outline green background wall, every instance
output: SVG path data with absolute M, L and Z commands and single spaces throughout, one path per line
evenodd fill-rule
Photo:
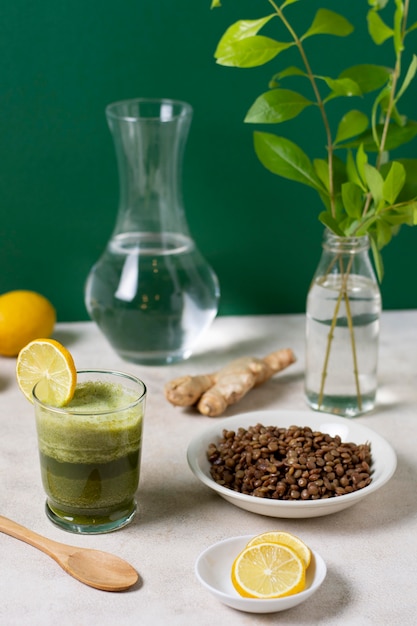
M 267 88 L 268 80 L 274 72 L 274 63 L 248 71 L 217 66 L 212 58 L 216 43 L 228 25 L 237 19 L 258 17 L 271 12 L 266 0 L 223 0 L 223 8 L 210 11 L 210 0 L 41 0 L 2 0 L 0 11 L 0 292 L 21 288 L 39 290 L 53 301 L 60 321 L 88 319 L 82 296 L 86 275 L 110 236 L 116 214 L 118 185 L 113 145 L 104 116 L 105 106 L 112 101 L 134 97 L 168 97 L 190 101 L 195 112 L 185 156 L 183 190 L 189 227 L 199 247 L 219 275 L 222 291 L 221 314 L 283 313 L 304 311 L 306 291 L 319 257 L 322 229 L 316 217 L 321 207 L 314 192 L 273 176 L 258 163 L 252 149 L 252 128 L 241 121 L 255 97 Z M 382 288 L 385 309 L 417 307 L 417 286 L 412 279 L 417 265 L 417 229 L 404 228 L 384 253 L 386 272 Z M 314 62 L 322 73 L 337 73 L 347 65 L 367 60 L 382 63 L 390 48 L 382 45 L 378 58 L 368 56 L 373 50 L 362 22 L 368 4 L 366 0 L 303 1 L 308 10 L 324 6 L 346 13 L 358 27 L 359 44 L 351 46 L 352 59 L 344 57 L 345 41 L 334 38 L 335 52 L 330 55 L 315 43 Z M 303 114 L 292 125 L 293 138 L 302 141 L 312 157 L 324 156 L 322 136 Z M 417 88 L 415 84 L 403 102 L 404 113 L 417 118 Z M 415 141 L 402 155 L 417 158 Z

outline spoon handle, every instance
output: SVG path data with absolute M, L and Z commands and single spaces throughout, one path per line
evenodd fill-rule
M 52 540 L 42 536 L 31 530 L 5 517 L 0 515 L 0 531 L 15 538 L 23 541 L 42 551 L 55 560 L 60 564 L 62 558 L 69 555 L 71 551 L 76 549 L 69 546 Z

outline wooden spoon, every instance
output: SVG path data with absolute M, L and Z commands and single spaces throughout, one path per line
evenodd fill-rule
M 105 591 L 123 591 L 134 585 L 138 579 L 138 574 L 132 566 L 121 558 L 105 552 L 92 549 L 75 547 L 51 540 L 40 535 L 0 515 L 0 531 L 25 542 L 42 551 L 55 560 L 66 572 L 86 585 Z

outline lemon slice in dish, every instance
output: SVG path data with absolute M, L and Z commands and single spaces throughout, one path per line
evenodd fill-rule
M 285 597 L 302 591 L 305 587 L 305 567 L 302 561 L 292 549 L 276 543 L 260 543 L 246 548 L 238 555 L 232 566 L 232 583 L 239 594 L 245 597 L 267 599 Z
M 248 542 L 247 546 L 250 546 L 265 542 L 276 543 L 289 547 L 301 558 L 306 568 L 308 567 L 311 561 L 311 550 L 303 541 L 293 534 L 286 531 L 269 531 L 256 536 L 252 540 Z

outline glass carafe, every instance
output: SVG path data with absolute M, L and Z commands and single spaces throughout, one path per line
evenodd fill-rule
M 189 232 L 182 201 L 181 176 L 183 153 L 192 117 L 192 107 L 187 103 L 163 99 L 135 99 L 112 103 L 106 109 L 106 116 L 113 138 L 118 166 L 120 193 L 117 219 L 113 233 L 102 255 L 91 270 L 86 283 L 85 302 L 89 314 L 117 353 L 125 360 L 146 364 L 168 364 L 188 358 L 201 335 L 209 326 L 218 312 L 219 290 L 217 277 L 198 249 Z

